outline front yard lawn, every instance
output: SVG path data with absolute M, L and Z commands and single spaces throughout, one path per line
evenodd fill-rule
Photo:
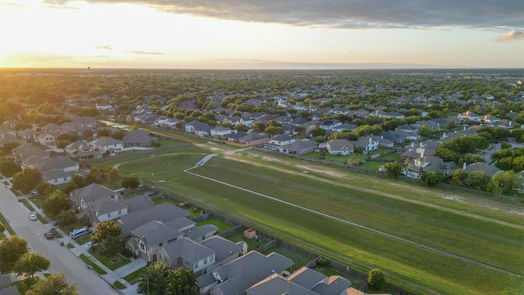
M 91 234 L 84 236 L 74 240 L 78 245 L 82 245 L 90 241 L 91 239 Z
M 208 224 L 214 225 L 217 226 L 217 232 L 223 232 L 228 230 L 232 228 L 233 226 L 230 224 L 217 218 L 211 217 L 210 218 L 200 221 L 195 224 L 198 226 L 202 226 Z
M 226 238 L 234 242 L 236 242 L 243 241 L 247 243 L 248 247 L 248 251 L 255 250 L 259 247 L 265 244 L 270 241 L 266 238 L 260 238 L 258 241 L 254 239 L 249 239 L 245 238 L 242 230 L 238 231 L 225 237 Z
M 84 254 L 80 254 L 79 257 L 82 261 L 83 261 L 88 265 L 92 267 L 98 274 L 103 275 L 107 274 L 108 273 L 86 256 Z
M 90 253 L 100 262 L 111 270 L 115 270 L 129 263 L 131 261 L 121 255 L 117 255 L 109 257 L 101 255 L 96 252 L 92 249 L 90 249 Z
M 126 286 L 119 281 L 118 280 L 114 282 L 113 286 L 118 289 L 121 290 L 126 288 Z
M 138 282 L 142 273 L 144 273 L 146 269 L 146 267 L 139 269 L 129 274 L 122 279 L 126 280 L 128 283 L 133 284 L 134 284 Z

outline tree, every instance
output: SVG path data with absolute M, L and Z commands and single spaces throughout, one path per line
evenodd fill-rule
M 26 240 L 15 235 L 7 238 L 0 243 L 0 272 L 4 272 L 10 270 L 21 257 L 28 252 L 28 246 Z
M 501 194 L 510 192 L 511 190 L 518 189 L 520 184 L 519 179 L 519 175 L 511 170 L 494 174 L 490 183 L 488 187 L 490 191 L 497 194 Z
M 72 178 L 71 182 L 75 184 L 75 187 L 80 188 L 84 186 L 84 177 L 80 174 L 74 174 Z
M 37 281 L 30 290 L 25 293 L 25 295 L 79 295 L 74 286 L 67 283 L 63 275 L 59 274 L 53 274 L 48 277 Z
M 136 175 L 134 174 L 130 174 L 124 178 L 121 183 L 124 188 L 129 189 L 135 189 L 140 185 L 140 181 Z
M 22 193 L 27 194 L 33 190 L 37 185 L 43 181 L 42 175 L 40 171 L 34 168 L 26 168 L 20 172 L 16 173 L 13 178 L 13 187 L 21 191 Z
M 372 269 L 368 274 L 368 284 L 372 289 L 377 290 L 381 289 L 384 285 L 386 282 L 384 274 L 378 269 Z
M 113 236 L 109 236 L 102 240 L 99 244 L 96 249 L 99 254 L 109 257 L 116 255 L 124 250 L 125 246 L 125 241 L 117 237 Z
M 252 129 L 253 127 L 254 131 L 259 132 L 264 132 L 265 128 L 266 130 L 266 126 L 263 122 L 259 121 L 255 121 L 252 126 Z
M 103 180 L 104 174 L 103 170 L 97 167 L 91 167 L 89 173 L 87 177 L 87 182 L 90 183 L 99 183 Z
M 19 274 L 24 274 L 32 279 L 35 273 L 49 269 L 50 262 L 47 258 L 42 255 L 38 253 L 27 253 L 20 257 L 20 259 L 14 264 L 13 270 Z
M 425 138 L 431 137 L 435 135 L 438 131 L 433 128 L 432 128 L 428 126 L 421 126 L 419 130 L 418 131 L 419 135 Z
M 265 129 L 265 133 L 270 134 L 268 135 L 273 135 L 282 134 L 284 131 L 282 127 L 273 126 L 269 126 Z
M 524 111 L 522 111 L 522 112 L 518 114 L 515 118 L 515 121 L 520 124 L 524 124 Z
M 196 285 L 196 281 L 192 270 L 183 268 L 178 268 L 173 271 L 171 270 L 168 272 L 166 294 L 171 295 L 196 295 L 200 294 L 198 286 Z
M 444 175 L 442 171 L 437 169 L 437 170 L 427 172 L 423 174 L 422 174 L 420 179 L 422 184 L 426 186 L 433 186 L 439 183 L 444 179 Z
M 22 170 L 20 167 L 13 158 L 9 157 L 2 157 L 0 160 L 0 173 L 1 173 L 6 177 L 11 177 Z
M 121 229 L 119 225 L 114 222 L 115 221 L 109 220 L 111 221 L 102 222 L 97 224 L 95 228 L 91 237 L 92 241 L 100 242 L 108 238 L 109 237 L 115 237 L 119 235 L 121 231 Z
M 324 136 L 326 132 L 326 130 L 319 127 L 314 127 L 310 132 L 313 137 L 315 137 Z
M 164 295 L 168 285 L 168 281 L 169 271 L 168 266 L 164 264 L 154 263 L 147 267 L 140 277 L 137 290 L 140 293 L 144 293 L 148 295 Z
M 61 212 L 65 210 L 68 210 L 71 206 L 68 196 L 63 192 L 60 190 L 56 190 L 52 193 L 46 198 L 43 204 L 43 208 L 45 212 L 51 216 L 56 216 Z
M 105 170 L 105 175 L 107 179 L 111 182 L 115 182 L 118 178 L 118 171 L 115 167 L 111 166 L 107 166 Z
M 58 189 L 54 184 L 51 184 L 46 182 L 42 182 L 35 187 L 35 188 L 41 196 L 46 196 Z
M 389 162 L 384 165 L 387 175 L 394 178 L 398 178 L 401 175 L 403 167 L 402 163 L 396 161 L 394 162 Z
M 56 220 L 60 226 L 65 226 L 77 223 L 77 218 L 74 210 L 63 210 L 65 211 L 61 211 L 56 217 Z

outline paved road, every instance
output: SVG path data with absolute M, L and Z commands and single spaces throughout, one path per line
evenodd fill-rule
M 389 233 L 379 230 L 345 219 L 334 216 L 318 211 L 290 202 L 271 196 L 267 195 L 248 189 L 235 185 L 216 179 L 198 174 L 191 171 L 193 169 L 201 167 L 202 166 L 194 166 L 183 171 L 188 174 L 214 182 L 240 190 L 244 191 L 257 196 L 274 201 L 312 213 L 319 215 L 341 222 L 385 236 L 394 239 L 413 245 L 436 252 L 468 262 L 472 263 L 518 277 L 524 277 L 524 274 L 518 273 L 489 264 L 466 257 L 443 250 L 418 242 L 414 241 Z
M 29 211 L 20 203 L 15 198 L 14 194 L 3 185 L 0 185 L 0 211 L 9 221 L 15 232 L 21 237 L 27 240 L 32 251 L 39 252 L 51 260 L 50 273 L 60 273 L 64 274 L 68 282 L 76 285 L 77 289 L 81 295 L 115 295 L 119 294 L 104 281 L 93 271 L 87 268 L 85 264 L 65 247 L 61 247 L 56 240 L 46 240 L 42 235 L 50 229 L 50 225 L 45 225 L 37 221 L 31 221 L 28 219 Z

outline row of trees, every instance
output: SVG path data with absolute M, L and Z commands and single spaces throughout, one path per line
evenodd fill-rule
M 191 270 L 183 268 L 178 268 L 175 270 L 170 269 L 167 265 L 156 263 L 147 267 L 139 279 L 138 287 L 137 289 L 139 293 L 144 293 L 150 295 L 196 295 L 200 294 L 193 272 Z
M 50 267 L 50 262 L 47 258 L 40 254 L 35 252 L 29 252 L 29 248 L 26 240 L 15 235 L 7 238 L 0 243 L 0 272 L 14 272 L 20 275 L 25 275 L 29 280 L 30 290 L 25 293 L 27 295 L 78 295 L 74 286 L 69 285 L 65 280 L 64 275 L 51 275 L 46 278 L 35 281 L 34 276 L 37 272 L 41 272 L 46 270 Z

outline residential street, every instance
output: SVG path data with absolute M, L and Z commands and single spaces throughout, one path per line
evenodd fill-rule
M 37 221 L 30 221 L 28 217 L 29 211 L 20 203 L 16 199 L 13 193 L 3 185 L 0 185 L 0 211 L 10 223 L 17 235 L 27 240 L 32 251 L 40 253 L 47 257 L 52 262 L 48 272 L 64 274 L 68 282 L 76 285 L 77 289 L 81 295 L 106 295 L 119 294 L 93 271 L 87 268 L 85 264 L 69 250 L 65 247 L 60 246 L 58 240 L 46 240 L 43 234 L 51 228 L 51 225 L 45 225 Z

